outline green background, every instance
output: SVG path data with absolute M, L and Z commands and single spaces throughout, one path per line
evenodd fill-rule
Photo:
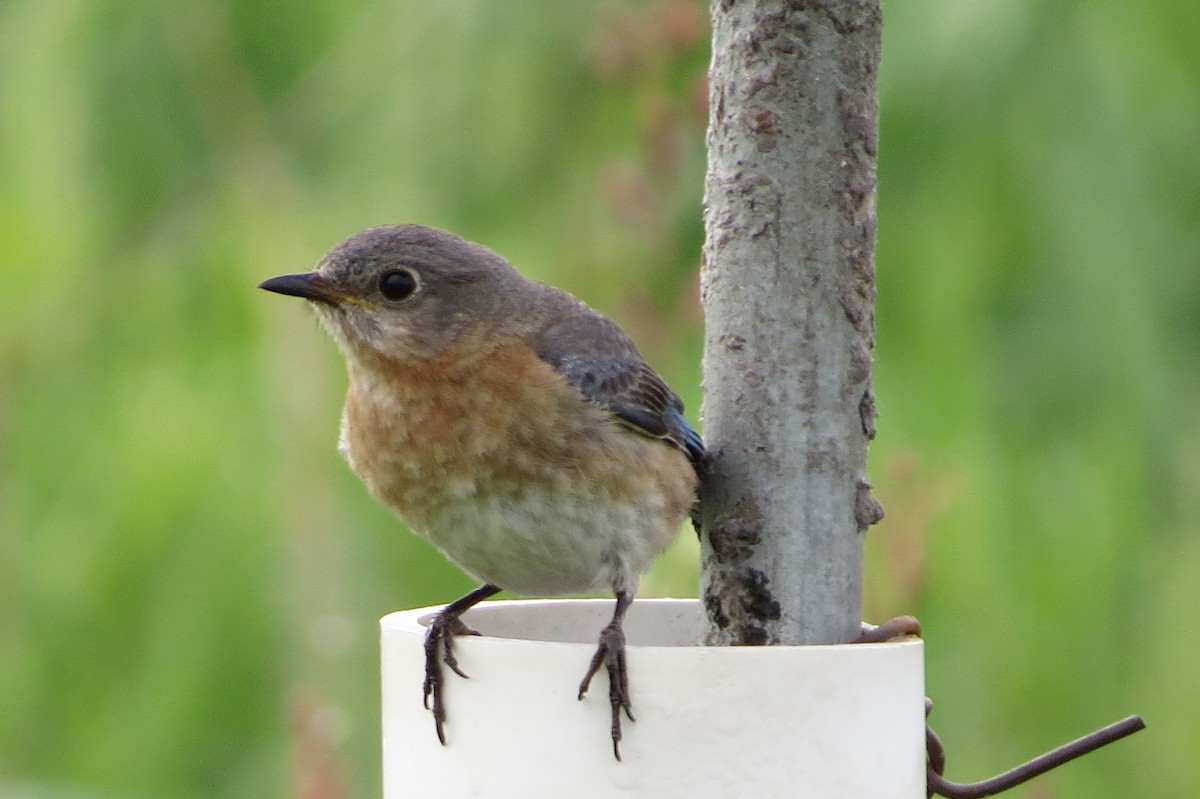
M 702 321 L 697 300 L 708 17 L 700 2 L 299 1 L 4 0 L 0 5 L 0 797 L 367 797 L 379 795 L 376 618 L 392 609 L 447 602 L 471 583 L 371 501 L 334 450 L 344 373 L 335 349 L 300 305 L 254 289 L 263 277 L 308 269 L 329 246 L 362 226 L 400 220 L 438 224 L 491 245 L 532 275 L 566 288 L 619 320 L 698 415 Z M 955 780 L 979 779 L 1130 712 L 1144 713 L 1149 731 L 1014 792 L 1024 797 L 1188 797 L 1200 794 L 1200 521 L 1200 7 L 1191 1 L 892 0 L 885 9 L 879 209 L 877 394 L 882 415 L 869 469 L 889 516 L 868 536 L 868 618 L 915 612 L 926 628 L 929 691 Z M 695 544 L 687 534 L 643 582 L 644 594 L 694 594 Z

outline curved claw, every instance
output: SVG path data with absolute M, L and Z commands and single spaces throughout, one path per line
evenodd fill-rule
M 582 700 L 600 666 L 604 665 L 609 677 L 609 698 L 611 709 L 611 734 L 614 756 L 619 762 L 621 758 L 619 745 L 622 737 L 620 712 L 623 710 L 631 722 L 636 720 L 632 712 L 626 657 L 626 647 L 625 636 L 619 622 L 614 621 L 605 627 L 600 634 L 598 647 L 590 663 L 588 670 L 579 687 L 578 699 Z
M 459 676 L 467 680 L 468 676 L 459 666 L 453 648 L 454 636 L 480 634 L 461 621 L 460 615 L 478 602 L 500 591 L 497 586 L 486 584 L 448 606 L 431 619 L 424 641 L 425 663 L 425 678 L 423 684 L 423 703 L 426 709 L 430 709 L 434 718 L 436 731 L 439 740 L 444 746 L 446 742 L 444 728 L 446 718 L 443 665 L 448 667 Z
M 462 624 L 458 618 L 441 613 L 433 619 L 426 634 L 424 645 L 425 657 L 425 677 L 423 685 L 423 701 L 425 708 L 431 710 L 434 718 L 436 732 L 439 740 L 444 746 L 446 742 L 444 730 L 445 716 L 443 663 L 462 678 L 468 677 L 458 665 L 457 660 L 453 652 L 453 638 L 455 634 L 455 623 Z M 432 708 L 430 702 L 432 696 Z

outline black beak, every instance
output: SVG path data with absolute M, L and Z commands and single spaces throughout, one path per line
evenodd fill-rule
M 333 283 L 316 271 L 307 273 L 283 275 L 269 279 L 259 284 L 259 288 L 284 295 L 301 297 L 305 299 L 333 304 L 339 301 L 343 296 L 341 292 L 337 290 Z

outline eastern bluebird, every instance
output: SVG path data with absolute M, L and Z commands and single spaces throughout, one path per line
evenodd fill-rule
M 647 364 L 631 340 L 609 319 L 565 292 L 526 278 L 493 251 L 444 231 L 412 224 L 365 229 L 331 249 L 313 272 L 269 278 L 260 288 L 308 299 L 347 360 L 349 383 L 338 447 L 373 495 L 483 585 L 440 611 L 426 633 L 424 697 L 444 745 L 443 664 L 464 678 L 453 653 L 453 635 L 473 633 L 459 618 L 468 608 L 502 590 L 542 596 L 613 589 L 617 604 L 578 690 L 581 699 L 602 664 L 608 673 L 614 755 L 620 760 L 620 710 L 632 721 L 622 625 L 641 574 L 673 538 L 695 500 L 704 444 L 684 418 L 681 400 Z

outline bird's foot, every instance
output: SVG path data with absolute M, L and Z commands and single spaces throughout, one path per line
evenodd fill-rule
M 898 638 L 912 636 L 921 637 L 921 627 L 919 622 L 914 616 L 902 615 L 889 620 L 878 626 L 863 624 L 860 636 L 856 643 L 882 643 Z
M 611 733 L 614 757 L 620 762 L 621 720 L 620 716 L 622 709 L 631 721 L 637 721 L 632 714 L 626 660 L 626 643 L 625 636 L 619 621 L 615 620 L 600 631 L 599 645 L 592 659 L 588 670 L 579 687 L 578 698 L 582 701 L 592 679 L 603 664 L 609 676 L 609 697 L 611 708 Z
M 443 610 L 433 618 L 426 634 L 424 645 L 425 655 L 424 704 L 427 709 L 431 709 L 439 741 L 445 746 L 446 740 L 444 730 L 446 716 L 444 696 L 444 665 L 462 678 L 469 677 L 459 666 L 453 650 L 453 638 L 459 635 L 478 635 L 479 633 L 466 625 L 457 614 Z

